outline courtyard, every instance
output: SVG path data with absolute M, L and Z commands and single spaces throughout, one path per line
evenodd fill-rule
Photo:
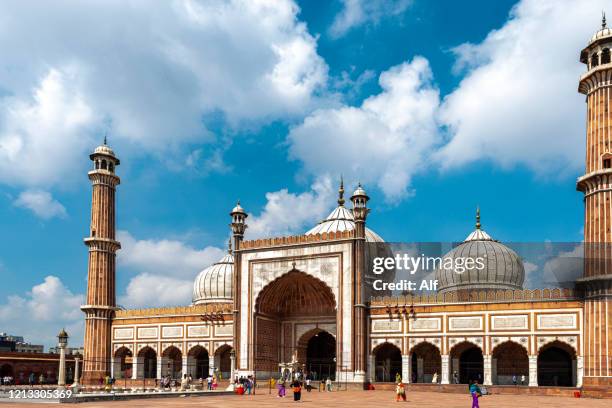
M 292 406 L 294 403 L 291 394 L 282 399 L 266 393 L 253 396 L 217 396 L 145 399 L 122 401 L 94 402 L 78 404 L 81 408 L 115 407 L 122 407 L 129 406 L 133 408 L 144 407 L 215 407 L 230 408 L 255 407 L 259 408 Z M 392 406 L 396 405 L 394 392 L 390 391 L 343 391 L 328 393 L 314 391 L 310 393 L 303 393 L 302 404 L 309 406 L 336 408 L 342 406 L 353 408 L 367 407 Z M 533 406 L 540 408 L 588 407 L 590 408 L 609 407 L 609 400 L 521 395 L 490 395 L 481 398 L 480 406 L 484 408 L 519 408 Z M 409 392 L 407 404 L 411 406 L 426 407 L 462 408 L 471 406 L 471 400 L 469 395 L 439 393 Z M 40 407 L 38 403 L 21 403 L 13 405 L 21 407 Z

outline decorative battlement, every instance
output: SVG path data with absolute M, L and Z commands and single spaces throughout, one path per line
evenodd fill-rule
M 353 230 L 349 231 L 343 231 L 324 233 L 320 234 L 291 236 L 259 239 L 255 240 L 241 241 L 239 250 L 244 250 L 261 248 L 296 245 L 328 241 L 354 239 L 355 235 Z
M 401 307 L 422 304 L 444 304 L 474 302 L 526 302 L 546 300 L 572 300 L 577 299 L 575 291 L 571 289 L 564 289 L 557 288 L 553 289 L 539 289 L 531 290 L 527 289 L 519 290 L 479 291 L 472 291 L 465 293 L 450 292 L 442 294 L 430 294 L 380 297 L 376 297 L 371 300 L 371 307 Z
M 115 314 L 115 318 L 143 317 L 181 315 L 196 315 L 221 314 L 231 314 L 233 306 L 231 303 L 216 303 L 214 304 L 204 304 L 188 306 L 180 306 L 138 309 L 127 309 L 117 310 Z

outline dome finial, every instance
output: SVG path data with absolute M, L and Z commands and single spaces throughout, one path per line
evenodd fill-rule
M 103 145 L 106 146 L 107 144 L 107 135 L 108 131 L 105 131 L 103 142 Z
M 480 214 L 480 210 L 479 206 L 477 206 L 476 219 L 476 229 L 479 230 L 481 229 Z
M 602 10 L 602 29 L 605 29 L 607 26 L 605 11 Z
M 232 252 L 232 241 L 231 236 L 228 240 L 228 253 L 231 254 Z
M 345 201 L 344 196 L 344 191 L 345 193 L 343 181 L 343 177 L 341 174 L 340 181 L 340 186 L 338 192 L 339 196 L 338 201 L 339 206 L 344 206 Z

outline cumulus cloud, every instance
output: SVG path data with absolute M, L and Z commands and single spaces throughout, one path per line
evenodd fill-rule
M 61 0 L 53 2 L 10 2 L 4 5 L 0 27 L 0 47 L 3 51 L 0 67 L 0 182 L 14 185 L 39 186 L 66 181 L 80 165 L 85 165 L 85 155 L 106 128 L 110 128 L 113 144 L 142 153 L 179 150 L 183 144 L 211 142 L 214 138 L 202 122 L 207 115 L 220 115 L 233 128 L 301 114 L 311 108 L 327 80 L 327 66 L 316 50 L 316 41 L 297 17 L 299 9 L 292 0 L 268 1 L 182 1 L 152 2 L 137 0 L 126 5 L 122 0 L 96 1 L 80 4 Z
M 411 178 L 425 166 L 424 158 L 428 156 L 437 143 L 438 133 L 435 117 L 439 104 L 439 91 L 432 82 L 432 73 L 427 60 L 416 56 L 413 60 L 393 67 L 381 74 L 378 80 L 383 92 L 368 98 L 359 107 L 349 106 L 316 110 L 299 125 L 291 129 L 288 136 L 291 157 L 301 161 L 306 171 L 313 174 L 323 174 L 327 172 L 334 174 L 346 174 L 352 179 L 378 186 L 391 202 L 409 195 Z
M 158 240 L 149 239 L 141 240 L 136 239 L 128 231 L 118 231 L 117 237 L 123 248 L 118 252 L 118 265 L 133 270 L 178 278 L 195 278 L 198 272 L 221 258 L 226 253 L 222 249 L 210 246 L 200 249 L 194 248 L 181 241 L 164 239 Z
M 305 232 L 305 228 L 309 228 L 325 217 L 330 209 L 334 204 L 334 190 L 329 176 L 322 176 L 313 183 L 310 190 L 298 194 L 289 192 L 287 188 L 266 194 L 267 203 L 259 215 L 250 215 L 248 220 L 247 239 L 263 237 L 291 235 Z
M 170 240 L 166 239 L 156 240 L 151 239 L 141 240 L 134 238 L 128 231 L 118 231 L 117 236 L 122 245 L 122 249 L 118 253 L 118 264 L 121 271 L 135 274 L 130 280 L 124 294 L 119 295 L 119 303 L 124 307 L 148 307 L 174 305 L 188 305 L 191 301 L 191 293 L 194 279 L 200 271 L 222 258 L 226 251 L 216 247 L 209 246 L 202 249 L 197 249 L 178 240 Z
M 157 274 L 141 273 L 131 279 L 126 289 L 126 293 L 119 298 L 119 303 L 124 307 L 132 308 L 145 307 L 153 307 L 179 305 L 187 305 L 191 303 L 191 297 L 193 285 L 193 280 L 175 278 L 171 276 Z
M 490 32 L 483 42 L 476 44 L 463 44 L 453 49 L 457 59 L 457 70 L 464 71 L 465 75 L 457 89 L 446 98 L 442 107 L 441 120 L 449 129 L 450 139 L 437 156 L 438 162 L 447 169 L 484 159 L 505 167 L 521 164 L 538 172 L 553 173 L 557 171 L 578 169 L 583 163 L 583 155 L 577 153 L 584 150 L 584 126 L 585 108 L 584 97 L 576 93 L 578 78 L 585 69 L 578 61 L 579 53 L 598 26 L 599 13 L 608 3 L 603 0 L 595 0 L 587 4 L 582 1 L 522 0 L 512 9 L 509 20 L 499 29 Z
M 14 202 L 14 205 L 23 208 L 29 209 L 37 216 L 44 219 L 49 219 L 55 217 L 63 218 L 67 215 L 65 207 L 61 203 L 54 199 L 50 193 L 42 190 L 28 190 L 23 192 L 22 192 Z
M 333 22 L 330 27 L 329 32 L 332 37 L 340 37 L 344 35 L 353 28 L 369 23 L 377 24 L 384 17 L 396 16 L 402 14 L 412 2 L 412 0 L 342 0 L 342 9 L 335 17 Z
M 53 346 L 57 341 L 56 335 L 64 326 L 71 337 L 71 344 L 75 346 L 83 345 L 83 328 L 84 316 L 80 308 L 84 301 L 84 295 L 72 293 L 57 276 L 47 276 L 42 283 L 36 285 L 29 291 L 22 295 L 12 295 L 8 297 L 5 303 L 0 305 L 0 320 L 3 330 L 18 335 L 23 335 L 27 340 L 37 344 L 43 343 L 47 346 Z

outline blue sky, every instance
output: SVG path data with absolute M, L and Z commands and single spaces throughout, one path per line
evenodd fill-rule
M 585 98 L 576 92 L 579 73 L 578 53 L 598 27 L 604 1 L 480 1 L 466 2 L 413 0 L 266 2 L 174 2 L 162 3 L 103 1 L 75 6 L 60 0 L 43 5 L 33 2 L 8 2 L 0 36 L 3 58 L 0 62 L 0 219 L 3 240 L 0 252 L 0 329 L 48 344 L 63 324 L 82 342 L 82 314 L 78 309 L 86 283 L 87 250 L 81 241 L 88 231 L 90 196 L 88 152 L 101 142 L 105 132 L 123 164 L 118 168 L 118 227 L 124 248 L 119 255 L 118 300 L 129 307 L 188 303 L 194 275 L 221 255 L 228 236 L 228 212 L 238 198 L 250 214 L 250 237 L 304 232 L 332 209 L 340 173 L 352 188 L 360 179 L 372 198 L 368 225 L 388 241 L 461 241 L 473 228 L 475 207 L 480 204 L 484 229 L 500 241 L 580 241 L 582 228 L 582 200 L 574 181 L 583 171 Z M 28 314 L 36 326 L 22 320 Z

